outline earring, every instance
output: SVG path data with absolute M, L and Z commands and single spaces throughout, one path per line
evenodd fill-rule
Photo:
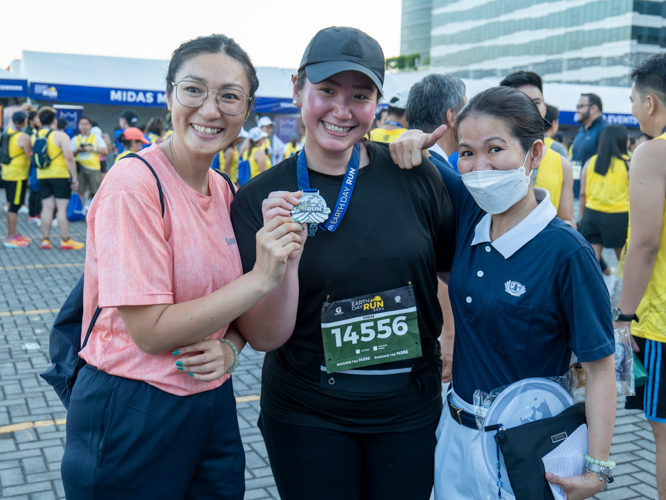
M 295 99 L 293 100 L 292 101 L 292 105 L 298 107 L 300 103 Z

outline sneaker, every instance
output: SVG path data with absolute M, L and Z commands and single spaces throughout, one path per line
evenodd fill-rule
M 615 268 L 611 268 L 610 271 L 611 271 L 610 275 L 602 275 L 603 277 L 604 282 L 606 285 L 610 294 L 612 295 L 614 290 L 617 279 L 614 273 L 615 272 Z
M 5 238 L 4 243 L 4 247 L 9 248 L 22 248 L 28 245 L 28 243 L 18 239 L 17 239 L 15 235 L 14 237 L 9 237 Z
M 28 222 L 38 223 L 42 221 L 40 221 L 40 216 L 38 215 L 36 216 L 29 216 L 27 220 L 28 220 Z
M 18 234 L 14 237 L 19 240 L 27 243 L 25 244 L 28 244 L 32 242 L 32 238 L 26 237 L 20 234 Z
M 84 243 L 78 242 L 74 240 L 74 239 L 70 237 L 69 239 L 65 240 L 66 239 L 61 239 L 61 247 L 59 247 L 63 250 L 80 250 L 84 248 Z
M 18 213 L 23 215 L 28 214 L 29 214 L 29 210 L 27 206 L 23 205 L 19 208 L 19 209 Z
M 52 245 L 49 239 L 50 238 L 43 238 L 43 239 L 40 246 L 43 249 L 51 249 L 52 247 Z

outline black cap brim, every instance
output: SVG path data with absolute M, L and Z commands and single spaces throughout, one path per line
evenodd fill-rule
M 365 66 L 349 61 L 329 61 L 309 65 L 305 67 L 306 74 L 310 82 L 316 84 L 334 75 L 347 71 L 356 71 L 368 76 L 378 89 L 381 95 L 383 92 L 383 85 L 377 74 Z

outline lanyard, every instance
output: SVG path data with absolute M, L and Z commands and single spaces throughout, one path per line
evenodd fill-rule
M 386 121 L 385 124 L 389 124 L 400 128 L 404 128 L 402 124 L 398 122 L 392 121 Z
M 355 184 L 358 173 L 360 160 L 360 146 L 357 142 L 353 148 L 352 154 L 347 169 L 338 197 L 336 204 L 331 216 L 326 223 L 322 224 L 320 228 L 332 232 L 336 230 L 347 210 Z M 315 192 L 316 190 L 310 189 L 310 183 L 305 152 L 303 149 L 298 156 L 297 165 L 297 173 L 298 189 L 304 192 Z

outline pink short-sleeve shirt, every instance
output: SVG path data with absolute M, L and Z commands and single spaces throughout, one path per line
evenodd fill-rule
M 232 193 L 223 176 L 209 172 L 210 197 L 202 195 L 187 185 L 157 146 L 153 146 L 138 153 L 153 167 L 159 178 L 164 197 L 165 213 L 162 217 L 156 180 L 146 165 L 138 159 L 126 159 L 116 164 L 107 174 L 90 207 L 88 214 L 87 253 L 85 267 L 84 310 L 82 342 L 97 305 L 102 309 L 86 347 L 81 351 L 81 355 L 88 363 L 109 374 L 144 381 L 168 393 L 183 396 L 215 389 L 227 380 L 228 376 L 213 382 L 201 382 L 176 369 L 175 362 L 178 358 L 167 352 L 160 355 L 150 355 L 139 349 L 131 338 L 117 310 L 117 306 L 167 304 L 187 302 L 207 295 L 221 288 L 242 275 L 242 265 L 229 214 Z M 215 339 L 224 337 L 226 327 L 214 334 Z

